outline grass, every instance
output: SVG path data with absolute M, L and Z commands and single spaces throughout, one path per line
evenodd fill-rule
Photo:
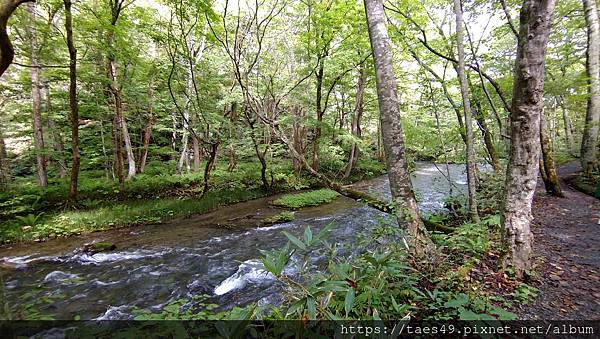
M 273 202 L 274 205 L 284 207 L 295 209 L 311 206 L 316 206 L 331 202 L 340 195 L 336 192 L 329 189 L 320 189 L 318 190 L 311 191 L 305 192 L 285 195 L 278 199 Z
M 67 210 L 41 216 L 35 225 L 26 225 L 22 222 L 17 220 L 4 224 L 0 232 L 0 238 L 5 243 L 19 241 L 38 241 L 52 238 L 96 231 L 106 230 L 119 227 L 159 223 L 180 217 L 204 213 L 223 205 L 244 201 L 266 196 L 268 193 L 260 189 L 229 189 L 231 190 L 210 191 L 203 198 L 199 199 L 194 197 L 181 199 L 172 197 L 149 200 L 139 200 L 112 204 L 84 210 Z

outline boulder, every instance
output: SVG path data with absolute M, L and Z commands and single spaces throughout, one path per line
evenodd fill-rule
M 108 242 L 91 242 L 93 243 L 88 243 L 84 244 L 82 249 L 83 253 L 90 254 L 92 255 L 97 253 L 104 252 L 112 251 L 116 250 L 116 245 L 112 243 Z

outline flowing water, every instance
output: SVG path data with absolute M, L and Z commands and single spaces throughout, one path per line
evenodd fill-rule
M 226 308 L 255 301 L 259 303 L 277 303 L 279 299 L 278 287 L 273 276 L 260 269 L 260 251 L 281 247 L 288 241 L 281 231 L 299 235 L 307 225 L 316 231 L 332 222 L 336 225 L 327 241 L 337 244 L 354 244 L 360 235 L 366 233 L 384 220 L 394 222 L 384 213 L 340 196 L 333 203 L 296 212 L 296 221 L 259 227 L 232 230 L 219 227 L 216 221 L 212 227 L 201 225 L 198 218 L 183 219 L 160 225 L 127 228 L 55 240 L 44 243 L 0 250 L 0 258 L 13 269 L 0 268 L 6 302 L 12 306 L 37 301 L 36 307 L 43 313 L 67 321 L 77 315 L 83 319 L 130 319 L 133 307 L 158 310 L 170 301 L 204 294 L 211 296 L 211 300 Z M 456 194 L 465 194 L 466 177 L 463 165 L 449 165 L 449 171 L 452 184 L 448 182 L 445 166 L 419 162 L 411 178 L 423 213 L 442 212 L 451 186 Z M 387 175 L 375 179 L 358 183 L 354 187 L 385 198 L 390 197 Z M 117 244 L 117 251 L 89 255 L 81 252 L 82 244 L 93 240 L 108 241 Z M 268 199 L 258 200 L 220 209 L 216 213 L 237 215 L 241 211 L 251 211 L 258 215 Z

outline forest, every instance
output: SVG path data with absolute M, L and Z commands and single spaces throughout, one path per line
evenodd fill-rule
M 599 320 L 600 252 L 597 245 L 600 204 L 599 138 L 600 116 L 600 10 L 598 0 L 296 0 L 1 0 L 0 13 L 0 320 L 249 320 L 406 320 L 429 321 L 472 320 Z M 242 328 L 217 329 L 224 338 L 250 332 L 247 323 L 235 323 Z M 177 330 L 160 324 L 153 335 L 172 336 Z

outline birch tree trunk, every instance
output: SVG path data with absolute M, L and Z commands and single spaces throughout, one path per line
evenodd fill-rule
M 429 244 L 429 236 L 422 222 L 412 187 L 406 159 L 396 80 L 393 68 L 393 59 L 391 43 L 387 30 L 383 4 L 382 0 L 365 0 L 365 8 L 369 35 L 375 63 L 376 80 L 382 136 L 390 185 L 393 201 L 396 207 L 396 215 L 399 225 L 405 230 L 408 243 L 412 251 L 418 254 L 422 253 Z
M 463 24 L 461 0 L 454 0 L 454 10 L 456 18 L 456 34 L 458 58 L 458 63 L 457 67 L 460 83 L 461 92 L 463 103 L 466 141 L 466 160 L 468 191 L 468 196 L 469 214 L 472 221 L 477 223 L 480 219 L 479 218 L 476 194 L 476 169 L 472 123 L 472 117 L 470 100 L 468 90 L 468 84 L 465 71 L 465 61 L 463 35 L 464 28 Z
M 504 201 L 502 209 L 501 223 L 504 230 L 503 239 L 506 251 L 504 258 L 504 265 L 513 268 L 518 277 L 522 277 L 526 270 L 531 269 L 531 254 L 533 238 L 530 228 L 532 201 L 536 186 L 539 167 L 540 147 L 539 137 L 540 127 L 540 118 L 543 113 L 544 65 L 547 44 L 556 0 L 524 0 L 520 16 L 520 27 L 514 78 L 512 106 L 510 124 L 511 140 Z
M 581 163 L 584 173 L 588 174 L 598 169 L 598 161 L 597 157 L 598 147 L 598 139 L 600 119 L 600 26 L 597 5 L 595 0 L 583 0 L 587 30 L 587 40 L 586 67 L 588 82 L 588 96 L 586 115 L 581 148 Z
M 351 132 L 354 138 L 361 138 L 361 128 L 360 124 L 364 108 L 364 90 L 366 79 L 366 73 L 364 68 L 364 64 L 360 64 L 358 72 L 359 73 L 356 92 L 356 101 L 354 110 L 351 121 Z M 357 161 L 359 154 L 359 148 L 357 143 L 353 142 L 345 172 L 343 177 L 347 179 L 350 175 L 353 168 Z
M 127 179 L 130 180 L 135 176 L 136 172 L 136 167 L 135 158 L 132 145 L 130 136 L 128 130 L 126 121 L 122 113 L 122 107 L 121 110 L 121 125 L 123 137 L 123 141 L 124 141 L 128 164 L 128 172 Z
M 30 72 L 32 89 L 32 125 L 33 129 L 36 158 L 36 162 L 37 180 L 40 187 L 46 187 L 48 183 L 46 167 L 47 163 L 46 160 L 41 109 L 41 95 L 39 75 L 40 68 L 38 66 L 38 46 L 37 31 L 35 25 L 36 16 L 34 3 L 30 3 L 27 7 L 31 24 L 27 26 L 27 32 L 29 33 L 31 50 L 30 54 L 31 68 Z

